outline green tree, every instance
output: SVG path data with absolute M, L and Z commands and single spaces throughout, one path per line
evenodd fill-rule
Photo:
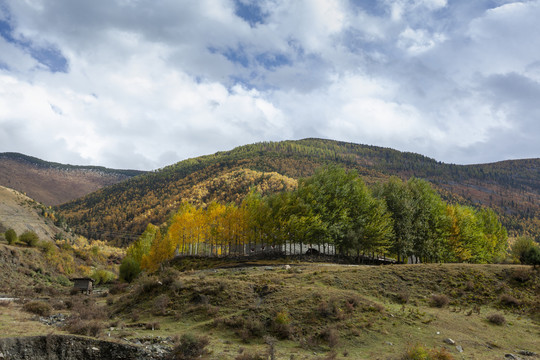
M 119 270 L 119 278 L 124 281 L 130 283 L 137 278 L 141 271 L 140 263 L 136 261 L 132 256 L 126 256 L 122 261 Z
M 512 257 L 515 262 L 521 262 L 524 257 L 524 254 L 528 252 L 530 248 L 534 248 L 535 244 L 534 240 L 530 237 L 526 236 L 522 236 L 517 238 L 511 246 L 511 253 Z
M 33 231 L 25 231 L 24 233 L 20 235 L 19 240 L 27 245 L 32 247 L 36 246 L 39 241 L 39 238 L 37 234 Z
M 399 262 L 404 261 L 408 256 L 412 255 L 413 245 L 413 231 L 412 227 L 413 213 L 413 200 L 412 193 L 406 183 L 396 177 L 391 177 L 386 183 L 377 185 L 374 190 L 376 197 L 384 199 L 387 209 L 391 215 L 393 223 L 393 234 L 390 248 L 390 252 L 396 255 Z
M 415 178 L 411 178 L 406 184 L 411 192 L 413 201 L 412 216 L 412 230 L 413 252 L 415 256 L 424 262 L 434 260 L 439 261 L 443 258 L 445 251 L 445 243 L 448 233 L 449 222 L 446 213 L 446 205 L 432 187 L 427 181 Z
M 304 217 L 308 217 L 309 221 L 304 221 L 305 224 L 315 225 L 317 238 L 310 238 L 309 243 L 319 243 L 323 241 L 329 241 L 335 245 L 339 253 L 345 254 L 354 249 L 357 254 L 364 251 L 373 252 L 383 252 L 386 248 L 391 235 L 391 220 L 383 203 L 379 199 L 374 199 L 368 189 L 355 171 L 346 171 L 343 167 L 330 166 L 323 168 L 319 168 L 312 177 L 300 180 L 297 192 L 304 210 Z
M 540 265 L 540 248 L 537 244 L 533 246 L 528 248 L 522 255 L 520 259 L 521 263 L 535 266 L 535 267 Z
M 17 241 L 17 236 L 16 231 L 10 228 L 5 233 L 5 237 L 9 245 L 12 245 L 16 243 Z

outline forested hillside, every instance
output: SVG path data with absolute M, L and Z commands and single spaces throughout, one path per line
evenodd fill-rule
M 128 170 L 117 170 L 94 166 L 75 166 L 49 162 L 36 158 L 16 153 L 0 153 L 0 185 L 8 187 L 25 193 L 32 198 L 46 205 L 57 205 L 86 195 L 102 187 L 114 184 L 143 173 L 142 171 Z
M 85 197 L 60 206 L 58 210 L 82 234 L 92 238 L 114 239 L 126 245 L 143 232 L 148 223 L 161 224 L 186 201 L 203 206 L 214 200 L 239 203 L 252 186 L 263 194 L 294 188 L 298 178 L 311 176 L 320 165 L 337 164 L 357 171 L 369 186 L 386 179 L 393 175 L 406 179 L 413 176 L 428 180 L 433 183 L 446 201 L 491 206 L 498 212 L 510 234 L 529 234 L 538 238 L 540 230 L 540 159 L 510 161 L 488 164 L 463 166 L 442 163 L 418 154 L 400 152 L 392 149 L 319 139 L 306 139 L 297 141 L 267 142 L 242 146 L 229 151 L 186 160 L 153 172 L 142 175 L 100 190 Z

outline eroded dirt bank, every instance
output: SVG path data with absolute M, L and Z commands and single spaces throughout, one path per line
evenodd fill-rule
M 0 338 L 0 360 L 24 360 L 28 359 L 37 360 L 82 360 L 131 359 L 151 360 L 156 358 L 147 353 L 142 349 L 133 346 L 104 341 L 71 336 L 52 335 L 48 336 L 21 337 L 15 338 Z

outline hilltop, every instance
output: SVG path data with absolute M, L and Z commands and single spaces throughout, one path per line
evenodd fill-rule
M 59 204 L 76 199 L 99 189 L 125 180 L 145 172 L 133 170 L 119 170 L 93 166 L 78 166 L 55 163 L 17 153 L 0 153 L 0 185 L 8 187 L 19 191 L 42 203 L 50 206 Z
M 368 184 L 386 180 L 393 175 L 403 178 L 418 177 L 431 181 L 446 200 L 494 208 L 511 234 L 530 234 L 540 238 L 540 159 L 532 159 L 505 161 L 491 164 L 469 165 L 445 164 L 418 154 L 402 152 L 387 148 L 319 139 L 305 139 L 296 141 L 267 142 L 241 146 L 232 150 L 185 160 L 159 170 L 141 175 L 97 191 L 84 197 L 59 206 L 58 210 L 82 234 L 94 238 L 114 239 L 121 243 L 126 243 L 142 232 L 148 223 L 160 224 L 166 221 L 172 212 L 177 210 L 182 201 L 188 201 L 203 206 L 213 200 L 238 203 L 249 191 L 252 185 L 264 194 L 283 190 L 294 186 L 298 178 L 310 176 L 320 165 L 337 164 L 357 171 Z

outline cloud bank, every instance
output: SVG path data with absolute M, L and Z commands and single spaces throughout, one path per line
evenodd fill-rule
M 211 153 L 251 142 L 318 137 L 376 145 L 421 153 L 445 162 L 474 163 L 540 156 L 540 34 L 540 1 L 396 0 L 365 1 L 307 0 L 165 1 L 105 0 L 85 1 L 0 0 L 0 151 L 15 151 L 62 163 L 102 165 L 119 168 L 155 169 L 189 157 Z

